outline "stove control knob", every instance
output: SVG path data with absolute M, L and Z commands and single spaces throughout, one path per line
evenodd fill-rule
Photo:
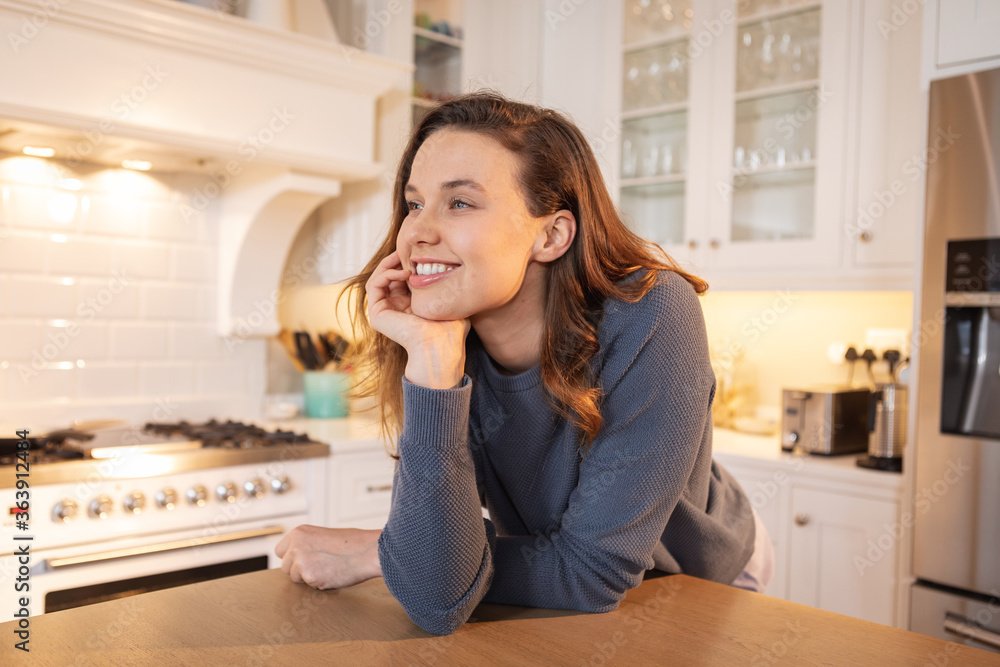
M 175 507 L 178 499 L 177 492 L 172 488 L 165 488 L 158 492 L 156 496 L 156 501 L 159 506 L 160 507 L 167 510 L 173 510 Z
M 263 482 L 260 478 L 253 478 L 245 483 L 243 488 L 247 497 L 250 498 L 260 498 L 264 496 L 265 492 L 265 486 Z
M 219 484 L 216 488 L 216 494 L 219 500 L 223 502 L 232 503 L 236 502 L 237 492 L 237 488 L 235 484 L 231 482 L 227 482 L 223 484 Z
M 58 522 L 68 522 L 74 519 L 78 514 L 78 506 L 76 502 L 69 498 L 64 498 L 57 503 L 53 509 L 53 519 Z
M 187 498 L 191 503 L 200 507 L 206 504 L 208 497 L 208 490 L 202 484 L 197 486 L 193 487 L 187 491 Z
M 144 494 L 139 491 L 133 491 L 124 499 L 124 506 L 126 510 L 134 514 L 140 514 L 146 506 L 146 499 Z
M 282 476 L 272 479 L 270 483 L 273 491 L 278 494 L 283 494 L 291 489 L 291 483 L 287 476 L 282 475 Z
M 101 495 L 91 501 L 89 508 L 89 513 L 92 518 L 106 519 L 112 510 L 113 508 L 113 501 L 107 495 Z

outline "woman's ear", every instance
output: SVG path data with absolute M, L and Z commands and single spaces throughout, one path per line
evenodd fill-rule
M 569 249 L 576 235 L 576 218 L 570 210 L 561 210 L 547 217 L 542 227 L 533 255 L 533 260 L 541 262 L 550 262 L 559 258 Z

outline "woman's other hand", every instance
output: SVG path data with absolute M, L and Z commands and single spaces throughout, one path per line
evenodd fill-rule
M 276 546 L 275 553 L 282 561 L 281 569 L 296 583 L 303 583 L 320 590 L 347 587 L 381 575 L 377 546 L 380 530 L 366 530 L 350 528 L 337 529 L 308 525 L 300 525 L 288 533 Z
M 465 340 L 471 325 L 467 319 L 438 321 L 425 319 L 412 313 L 410 289 L 407 281 L 412 271 L 403 268 L 398 253 L 394 251 L 381 262 L 366 284 L 369 321 L 373 329 L 385 335 L 403 347 L 408 355 L 405 376 L 412 383 L 435 389 L 447 389 L 455 387 L 464 376 L 465 354 Z

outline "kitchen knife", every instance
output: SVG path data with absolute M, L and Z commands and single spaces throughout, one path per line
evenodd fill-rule
M 308 332 L 302 331 L 295 332 L 295 345 L 300 359 L 303 365 L 306 370 L 315 370 L 321 367 L 318 353 Z

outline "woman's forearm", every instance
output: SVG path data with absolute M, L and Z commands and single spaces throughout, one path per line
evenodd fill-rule
M 366 579 L 369 579 L 382 576 L 381 567 L 378 552 L 378 541 L 382 531 L 381 529 L 366 531 L 370 541 L 362 556 L 362 562 L 360 566 Z

